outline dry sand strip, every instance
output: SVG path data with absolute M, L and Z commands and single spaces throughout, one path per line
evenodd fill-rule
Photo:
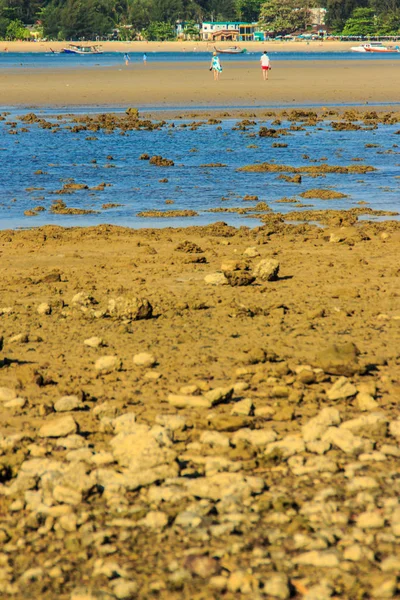
M 121 53 L 130 52 L 145 52 L 150 55 L 154 52 L 212 52 L 215 45 L 219 48 L 227 48 L 236 44 L 231 42 L 220 42 L 216 44 L 203 41 L 183 41 L 149 42 L 143 41 L 127 42 L 109 41 L 105 42 L 88 41 L 74 43 L 86 45 L 100 45 L 102 52 L 117 52 Z M 293 42 L 277 40 L 278 41 L 254 42 L 246 42 L 240 43 L 241 49 L 245 48 L 249 52 L 261 52 L 265 50 L 272 52 L 304 52 L 308 53 L 319 52 L 342 52 L 349 51 L 352 46 L 358 46 L 359 42 L 315 41 L 308 41 L 298 40 Z M 49 53 L 53 51 L 60 52 L 70 43 L 65 41 L 37 42 L 5 41 L 0 44 L 0 54 L 4 52 Z
M 199 228 L 136 231 L 110 226 L 65 229 L 53 226 L 27 231 L 0 231 L 0 540 L 0 598 L 55 600 L 266 600 L 397 599 L 400 564 L 400 407 L 399 367 L 400 327 L 399 273 L 400 224 L 393 222 L 342 226 L 349 214 L 343 212 L 326 230 L 312 225 L 288 225 L 278 221 L 253 230 L 243 227 L 238 230 L 221 223 Z
M 379 103 L 396 103 L 400 97 L 399 63 L 394 60 L 381 61 L 377 60 L 347 62 L 331 61 L 290 61 L 274 62 L 269 81 L 263 82 L 257 58 L 253 62 L 225 63 L 222 78 L 219 82 L 214 82 L 208 68 L 208 62 L 185 64 L 169 63 L 141 65 L 135 64 L 128 67 L 67 69 L 0 70 L 0 106 L 65 106 L 84 105 L 107 106 L 205 106 L 279 106 L 287 105 L 334 104 L 349 103 L 361 105 Z

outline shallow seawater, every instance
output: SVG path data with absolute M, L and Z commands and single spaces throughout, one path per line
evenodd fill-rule
M 123 58 L 124 52 L 106 52 L 102 54 L 85 56 L 69 54 L 0 52 L 0 69 L 47 68 L 93 68 L 119 66 L 124 67 L 125 63 Z M 310 61 L 317 62 L 329 60 L 342 61 L 368 61 L 372 60 L 387 61 L 400 60 L 400 53 L 379 54 L 357 53 L 346 50 L 337 52 L 324 52 L 312 51 L 290 52 L 275 50 L 271 47 L 268 51 L 272 61 L 298 61 L 304 64 Z M 183 68 L 193 63 L 209 62 L 214 47 L 210 46 L 210 50 L 206 52 L 202 51 L 186 51 L 182 50 L 174 52 L 147 52 L 147 64 L 164 63 L 165 68 L 172 67 L 176 62 Z M 239 64 L 254 61 L 257 65 L 262 52 L 269 47 L 260 46 L 259 51 L 235 55 L 223 54 L 220 59 L 225 63 L 234 63 Z M 132 65 L 142 63 L 143 53 L 135 52 L 130 52 L 128 44 L 126 50 L 129 54 Z
M 276 202 L 283 198 L 297 199 L 312 209 L 346 209 L 358 206 L 361 201 L 374 209 L 400 211 L 400 136 L 394 133 L 399 130 L 399 125 L 379 125 L 376 130 L 334 131 L 328 121 L 278 138 L 259 138 L 259 125 L 271 127 L 271 121 L 259 121 L 245 131 L 233 130 L 238 120 L 228 119 L 217 125 L 204 125 L 196 130 L 180 126 L 189 122 L 178 119 L 169 122 L 160 130 L 131 131 L 122 136 L 118 130 L 111 133 L 82 131 L 74 134 L 68 128 L 69 122 L 62 123 L 57 133 L 41 128 L 36 124 L 23 125 L 13 114 L 6 118 L 17 123 L 17 135 L 9 135 L 10 125 L 0 122 L 0 228 L 32 227 L 50 223 L 66 226 L 81 226 L 109 223 L 133 227 L 157 227 L 199 225 L 222 220 L 233 225 L 255 226 L 261 224 L 256 213 L 244 214 L 207 211 L 217 208 L 253 208 L 257 202 L 242 201 L 245 195 L 258 195 L 258 201 L 266 202 L 274 212 L 285 213 L 304 209 L 293 204 Z M 257 162 L 266 162 L 293 166 L 318 165 L 372 165 L 378 170 L 364 174 L 327 174 L 323 177 L 312 177 L 303 173 L 301 184 L 290 183 L 278 178 L 279 173 L 258 173 L 238 172 L 237 168 Z M 195 210 L 199 216 L 182 218 L 142 218 L 137 213 L 146 210 Z M 330 189 L 347 194 L 346 198 L 335 200 L 303 199 L 299 193 L 315 188 Z M 100 212 L 87 215 L 57 215 L 49 212 L 52 203 L 61 199 L 70 207 Z M 93 187 L 104 182 L 111 185 L 102 191 L 84 189 L 64 196 L 54 193 L 72 180 Z M 142 153 L 161 156 L 174 160 L 174 167 L 159 167 L 139 158 Z M 42 205 L 46 210 L 33 217 L 24 216 L 24 211 Z M 118 203 L 123 206 L 103 210 L 102 204 Z M 219 168 L 203 166 L 212 162 L 227 165 Z M 280 128 L 289 128 L 291 124 L 282 122 Z M 26 126 L 29 131 L 20 132 L 21 126 Z M 288 147 L 273 147 L 278 143 Z

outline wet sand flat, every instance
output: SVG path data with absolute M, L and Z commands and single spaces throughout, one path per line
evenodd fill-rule
M 65 69 L 59 70 L 47 69 L 11 71 L 7 70 L 0 71 L 0 106 L 72 106 L 76 105 L 155 106 L 214 106 L 218 107 L 271 105 L 278 106 L 293 104 L 301 105 L 350 103 L 360 105 L 378 103 L 396 103 L 400 95 L 400 81 L 397 76 L 398 62 L 389 60 L 384 62 L 376 60 L 343 62 L 331 61 L 282 61 L 274 63 L 268 82 L 263 82 L 257 58 L 252 62 L 244 62 L 240 64 L 225 63 L 221 81 L 214 82 L 207 63 L 178 64 L 173 63 L 123 66 L 119 68 Z

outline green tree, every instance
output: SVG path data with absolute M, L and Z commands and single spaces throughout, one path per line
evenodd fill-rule
M 335 33 L 341 33 L 348 18 L 350 18 L 352 13 L 355 8 L 368 6 L 368 0 L 326 0 L 326 6 L 327 10 L 326 17 L 326 25 Z
M 150 15 L 151 7 L 149 0 L 129 0 L 128 5 L 128 13 L 127 22 L 132 25 L 138 31 L 145 29 L 150 23 L 151 19 Z
M 200 31 L 198 27 L 196 27 L 196 23 L 193 21 L 188 21 L 185 26 L 184 29 L 184 34 L 186 38 L 191 39 L 199 39 L 200 37 Z
M 23 24 L 19 19 L 17 19 L 10 22 L 7 27 L 5 34 L 6 40 L 17 40 L 26 39 L 29 37 L 29 33 Z
M 342 34 L 346 36 L 366 36 L 376 34 L 377 26 L 373 8 L 357 8 L 354 9 L 351 17 L 346 22 Z
M 169 22 L 173 23 L 178 19 L 182 18 L 183 14 L 183 9 L 182 0 L 152 0 L 150 12 L 151 21 L 156 22 Z
M 385 15 L 381 15 L 377 20 L 377 35 L 398 35 L 400 32 L 400 10 L 396 10 Z
M 147 28 L 143 32 L 144 36 L 147 40 L 154 41 L 162 41 L 171 40 L 175 38 L 175 32 L 172 25 L 167 22 L 151 22 Z
M 272 32 L 276 34 L 287 34 L 292 33 L 297 30 L 302 30 L 306 28 L 310 22 L 310 12 L 308 6 L 300 3 L 298 0 L 270 0 L 262 4 L 260 13 L 259 24 L 265 31 Z
M 238 17 L 242 20 L 246 22 L 258 22 L 262 5 L 264 0 L 238 0 L 236 4 L 236 10 Z

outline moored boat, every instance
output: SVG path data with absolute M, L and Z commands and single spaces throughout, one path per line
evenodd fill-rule
M 214 47 L 215 51 L 220 54 L 241 54 L 246 53 L 247 50 L 241 48 L 237 46 L 232 46 L 234 47 L 230 47 L 221 49 Z
M 98 45 L 94 45 L 86 46 L 74 44 L 70 44 L 65 48 L 63 48 L 62 53 L 71 54 L 85 55 L 94 54 L 102 54 L 103 52 Z
M 353 47 L 351 47 L 351 51 L 355 52 L 368 53 L 392 53 L 399 52 L 400 50 L 398 46 L 395 47 L 391 46 L 385 46 L 380 42 L 372 42 Z

